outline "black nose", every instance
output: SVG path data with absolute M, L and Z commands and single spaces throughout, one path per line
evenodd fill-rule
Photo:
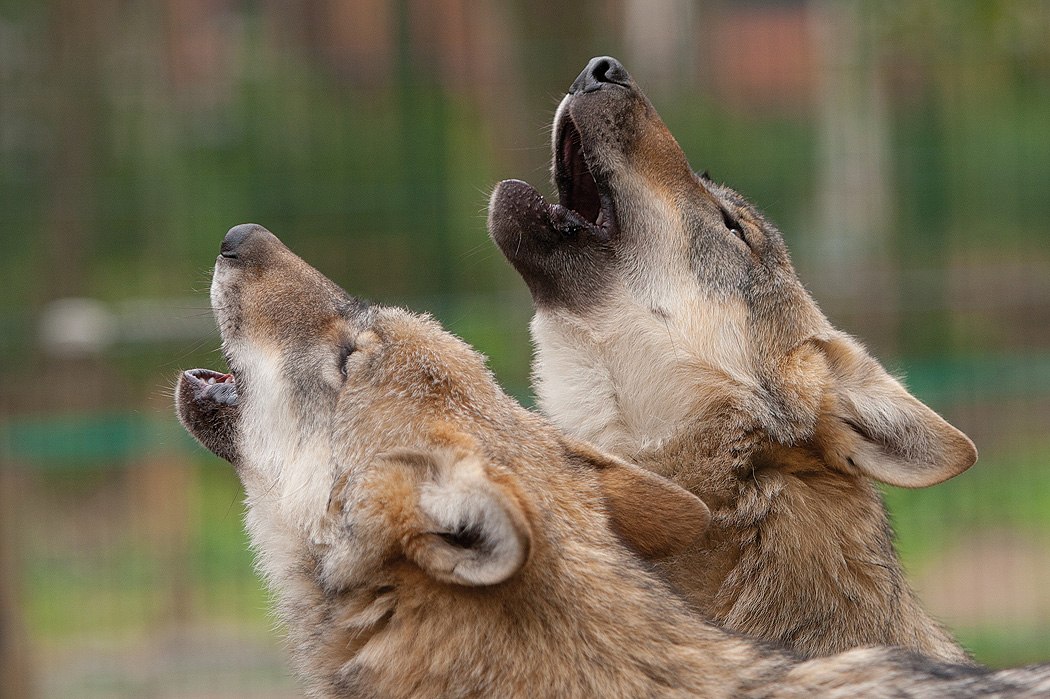
M 597 90 L 606 84 L 615 84 L 627 87 L 632 83 L 631 76 L 617 59 L 607 56 L 592 58 L 585 68 L 572 84 L 569 90 L 569 94 L 575 94 L 581 92 L 589 92 Z
M 242 255 L 248 241 L 262 236 L 271 235 L 268 230 L 258 224 L 246 223 L 231 228 L 224 237 L 220 249 L 220 255 L 225 258 L 232 259 L 237 259 Z

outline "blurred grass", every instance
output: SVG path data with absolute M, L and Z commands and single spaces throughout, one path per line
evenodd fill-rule
M 972 569 L 970 579 L 979 575 L 997 579 L 999 600 L 992 600 L 1009 607 L 1011 595 L 1025 595 L 1018 604 L 1029 608 L 1032 594 L 1025 586 L 1043 586 L 1050 577 L 1050 570 L 1044 568 L 1039 579 L 1015 579 L 1025 568 L 1024 561 L 1016 561 L 1008 569 L 988 571 L 988 565 L 1000 565 L 1000 559 L 984 560 L 975 541 L 1027 541 L 1039 551 L 1050 545 L 1050 438 L 1042 443 L 1026 443 L 1016 450 L 1008 447 L 981 456 L 977 464 L 963 475 L 931 488 L 912 490 L 884 487 L 885 500 L 897 534 L 897 548 L 912 583 L 937 571 L 938 564 L 959 555 Z M 983 614 L 981 623 L 972 624 L 946 618 L 942 620 L 980 662 L 997 668 L 1043 661 L 1050 656 L 1050 620 L 1046 609 L 1029 609 L 1027 619 L 1012 617 L 996 622 Z M 974 593 L 974 602 L 981 602 L 988 591 L 981 588 Z M 968 585 L 972 582 L 965 578 L 957 584 Z M 1039 560 L 1027 564 L 1039 566 Z
M 59 643 L 84 635 L 96 639 L 145 637 L 170 620 L 172 603 L 188 606 L 191 613 L 186 621 L 254 627 L 261 634 L 269 633 L 273 623 L 268 614 L 268 596 L 252 569 L 252 557 L 242 523 L 241 487 L 229 465 L 203 455 L 185 466 L 192 470 L 192 512 L 183 513 L 190 524 L 186 555 L 173 563 L 170 551 L 160 550 L 137 530 L 135 519 L 111 512 L 122 531 L 106 533 L 103 545 L 80 550 L 71 556 L 69 549 L 52 539 L 24 562 L 23 581 L 25 622 L 35 637 L 47 644 Z M 43 490 L 56 492 L 50 481 L 67 480 L 65 488 L 88 492 L 94 488 L 109 488 L 113 485 L 98 470 L 78 473 L 59 470 L 39 476 Z M 63 523 L 55 523 L 58 531 L 66 529 Z M 177 595 L 186 593 L 188 599 L 176 600 Z M 47 523 L 33 522 L 35 530 Z
M 975 532 L 1009 529 L 1032 535 L 1050 535 L 1050 440 L 1042 444 L 1026 444 L 1022 450 L 997 452 L 988 457 L 982 455 L 976 465 L 960 476 L 931 488 L 912 490 L 885 487 L 884 492 L 887 506 L 892 515 L 898 537 L 898 551 L 908 568 L 921 569 L 923 563 L 947 547 L 962 543 Z

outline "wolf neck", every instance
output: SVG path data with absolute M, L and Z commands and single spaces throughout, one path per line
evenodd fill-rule
M 531 327 L 536 345 L 534 383 L 540 408 L 560 429 L 668 478 L 702 498 L 715 515 L 705 544 L 665 568 L 669 578 L 700 610 L 722 625 L 785 644 L 806 655 L 823 655 L 871 643 L 900 645 L 942 659 L 967 663 L 967 655 L 922 610 L 904 578 L 880 495 L 868 480 L 833 470 L 805 446 L 806 430 L 772 436 L 760 423 L 760 415 L 772 418 L 777 409 L 798 409 L 804 400 L 779 407 L 747 384 L 744 372 L 718 371 L 703 361 L 680 367 L 674 353 L 648 351 L 645 333 L 606 333 L 598 333 L 568 317 L 537 312 Z M 770 449 L 778 441 L 800 446 Z M 623 369 L 638 366 L 638 374 Z
M 673 294 L 652 292 L 651 308 L 628 299 L 621 303 L 609 303 L 585 317 L 538 307 L 530 326 L 534 344 L 533 383 L 540 410 L 564 431 L 606 450 L 624 454 L 655 448 L 680 432 L 681 426 L 692 423 L 699 408 L 709 412 L 713 405 L 725 403 L 726 395 L 744 401 L 759 394 L 746 338 L 735 319 L 743 315 L 738 303 L 698 296 L 675 298 Z M 697 325 L 718 329 L 709 333 L 684 332 L 673 318 L 690 318 Z M 609 297 L 625 298 L 626 291 L 613 289 Z
M 379 597 L 367 582 L 342 591 L 325 590 L 316 577 L 317 561 L 303 561 L 274 587 L 293 652 L 310 696 L 386 696 L 397 697 L 542 695 L 565 697 L 628 696 L 730 698 L 775 679 L 789 669 L 790 657 L 702 622 L 622 549 L 610 550 L 610 536 L 599 554 L 587 543 L 565 540 L 566 556 L 535 571 L 512 591 L 433 588 L 412 572 Z M 434 663 L 435 648 L 446 658 Z
M 972 662 L 963 650 L 923 610 L 906 580 L 893 544 L 893 536 L 878 489 L 865 478 L 833 471 L 805 445 L 795 447 L 771 446 L 762 430 L 722 430 L 707 423 L 655 449 L 626 457 L 669 477 L 701 497 L 712 509 L 713 519 L 707 542 L 664 572 L 706 616 L 720 625 L 780 643 L 806 656 L 824 656 L 863 645 L 884 644 L 901 646 L 935 658 L 962 663 Z M 714 439 L 731 433 L 739 436 L 734 440 Z M 732 420 L 732 411 L 723 411 L 721 419 Z

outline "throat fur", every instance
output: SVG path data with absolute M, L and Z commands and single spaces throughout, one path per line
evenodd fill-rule
M 826 656 L 860 646 L 888 644 L 967 665 L 974 662 L 924 610 L 908 584 L 893 544 L 894 536 L 879 490 L 865 477 L 837 472 L 821 462 L 814 449 L 772 445 L 758 429 L 730 443 L 699 444 L 681 439 L 642 460 L 645 465 L 676 463 L 669 476 L 702 497 L 712 508 L 712 526 L 697 546 L 676 559 L 661 563 L 661 570 L 704 616 L 727 628 L 776 642 L 809 657 Z

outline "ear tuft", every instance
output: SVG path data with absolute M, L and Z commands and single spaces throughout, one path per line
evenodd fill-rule
M 421 531 L 410 537 L 405 546 L 406 554 L 429 575 L 440 581 L 467 586 L 493 585 L 505 581 L 519 571 L 527 559 L 530 548 L 531 534 L 525 515 L 510 488 L 492 479 L 483 460 L 477 455 L 460 456 L 446 449 L 433 452 L 400 452 L 389 456 L 417 468 L 424 467 L 428 473 L 419 482 L 418 505 Z
M 819 344 L 829 361 L 830 383 L 816 431 L 816 442 L 831 464 L 845 471 L 858 472 L 885 483 L 903 487 L 925 487 L 945 481 L 967 470 L 977 460 L 977 452 L 971 440 L 912 395 L 857 343 L 846 335 L 837 335 Z
M 707 530 L 711 516 L 709 508 L 699 498 L 665 478 L 601 452 L 583 443 L 566 443 L 570 457 L 593 469 L 598 478 L 613 529 L 636 553 L 650 560 L 661 559 L 681 552 L 693 544 Z

